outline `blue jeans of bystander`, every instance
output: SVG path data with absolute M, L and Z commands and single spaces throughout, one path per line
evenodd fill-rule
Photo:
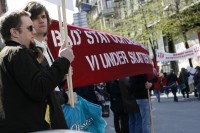
M 142 121 L 142 133 L 151 133 L 151 127 L 150 112 L 150 108 L 149 104 L 148 99 L 138 99 L 136 100 L 139 107 Z
M 154 90 L 154 94 L 156 97 L 159 103 L 160 101 L 160 90 Z
M 140 112 L 136 112 L 138 113 L 129 113 L 129 133 L 142 133 L 142 120 Z

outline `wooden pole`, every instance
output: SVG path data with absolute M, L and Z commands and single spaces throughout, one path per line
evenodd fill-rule
M 64 35 L 63 34 L 63 30 L 62 21 L 61 14 L 60 5 L 57 5 L 58 13 L 59 23 L 60 35 L 61 33 L 60 41 L 63 42 Z
M 152 114 L 152 106 L 151 101 L 149 88 L 148 90 L 147 88 L 148 92 L 148 98 L 150 110 L 150 114 L 151 126 L 152 133 L 154 133 L 154 126 Z
M 63 38 L 64 42 L 64 47 L 68 47 L 67 42 L 68 44 L 68 35 L 67 22 L 66 13 L 65 0 L 61 0 L 62 14 L 63 19 L 64 35 L 64 40 Z M 74 107 L 74 101 L 73 92 L 72 77 L 72 68 L 70 65 L 68 74 L 67 78 L 68 84 L 68 88 L 70 101 L 70 105 L 73 109 Z
M 62 21 L 61 12 L 61 8 L 60 10 L 61 6 L 59 5 L 57 5 L 58 13 L 59 23 L 60 35 L 61 33 L 60 40 L 61 42 L 65 42 L 63 41 L 64 37 L 64 34 Z M 67 84 L 69 85 L 69 81 L 67 79 Z M 69 87 L 69 86 L 68 86 L 68 87 Z

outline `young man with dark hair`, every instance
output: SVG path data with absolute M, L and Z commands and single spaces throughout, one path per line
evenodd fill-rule
M 30 47 L 34 46 L 34 35 L 36 32 L 34 28 L 33 23 L 28 12 L 24 11 L 16 11 L 4 14 L 0 20 L 0 32 L 3 39 L 6 45 L 0 53 L 0 132 L 31 132 L 45 130 L 49 130 L 51 126 L 55 126 L 55 128 L 60 129 L 67 128 L 67 126 L 64 122 L 63 116 L 62 114 L 56 113 L 52 120 L 53 125 L 50 125 L 45 121 L 45 115 L 47 104 L 53 105 L 57 104 L 50 98 L 54 92 L 56 85 L 62 81 L 64 76 L 68 71 L 70 64 L 74 59 L 73 51 L 69 48 L 61 48 L 59 52 L 59 57 L 53 63 L 49 69 L 43 69 L 36 59 L 37 56 L 35 51 Z M 53 121 L 63 121 L 60 125 L 54 125 L 56 123 Z
M 41 66 L 47 67 L 51 66 L 54 59 L 53 58 L 50 52 L 46 43 L 45 38 L 46 37 L 48 28 L 50 24 L 50 18 L 48 12 L 45 7 L 41 4 L 37 2 L 30 2 L 25 6 L 24 10 L 27 11 L 31 13 L 31 18 L 33 22 L 34 27 L 36 31 L 36 34 L 34 36 L 35 39 L 34 40 L 36 44 L 36 47 L 40 49 L 43 54 L 45 58 L 40 63 L 43 65 Z
M 35 39 L 33 40 L 35 41 L 37 50 L 41 52 L 39 53 L 42 53 L 42 55 L 37 57 L 39 62 L 43 67 L 48 69 L 52 64 L 54 60 L 54 59 L 49 49 L 45 39 L 46 39 L 47 31 L 50 24 L 50 19 L 49 14 L 45 6 L 38 2 L 28 2 L 23 10 L 27 11 L 31 13 L 31 18 L 33 22 L 34 27 L 36 31 L 36 33 L 34 36 Z M 61 87 L 64 86 L 66 80 L 62 79 L 64 80 L 56 86 L 55 90 L 56 98 L 58 101 L 60 105 L 67 103 L 70 101 L 67 94 L 63 88 Z M 52 118 L 51 119 L 53 113 L 54 114 L 56 109 L 58 109 L 55 107 L 51 107 L 50 110 L 50 121 Z M 76 92 L 74 98 L 76 102 Z M 59 125 L 60 121 L 59 121 L 55 123 L 58 123 Z M 61 111 L 60 113 L 62 113 Z M 52 128 L 54 128 L 53 126 Z
M 31 14 L 31 18 L 33 22 L 35 30 L 36 30 L 36 34 L 34 35 L 35 39 L 36 47 L 40 49 L 44 57 L 43 60 L 40 60 L 41 65 L 47 68 L 53 64 L 54 59 L 49 49 L 47 44 L 46 43 L 46 37 L 48 28 L 50 24 L 50 19 L 49 14 L 46 8 L 41 4 L 37 2 L 30 2 L 25 6 L 24 10 L 30 12 Z M 59 88 L 57 87 L 54 89 L 57 91 L 59 91 Z M 59 84 L 62 85 L 62 84 L 63 83 Z M 68 97 L 66 96 L 65 96 L 66 98 Z

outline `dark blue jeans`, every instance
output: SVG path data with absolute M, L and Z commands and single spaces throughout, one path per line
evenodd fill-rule
M 151 127 L 150 112 L 150 108 L 149 104 L 148 99 L 138 99 L 136 100 L 140 110 L 140 114 L 139 112 L 137 113 L 130 113 L 129 116 L 129 133 L 151 133 Z
M 129 113 L 129 133 L 142 133 L 142 121 L 140 112 L 136 112 L 138 113 Z

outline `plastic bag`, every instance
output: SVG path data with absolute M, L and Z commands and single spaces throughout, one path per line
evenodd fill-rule
M 179 85 L 179 88 L 182 90 L 186 88 L 186 85 L 183 83 Z
M 85 131 L 95 133 L 105 133 L 106 122 L 105 121 L 102 117 L 102 110 L 101 106 L 94 104 L 90 102 L 79 96 L 78 97 L 78 98 L 74 108 L 71 108 L 70 105 L 66 104 L 65 103 L 62 107 L 67 124 L 70 129 L 73 130 Z

